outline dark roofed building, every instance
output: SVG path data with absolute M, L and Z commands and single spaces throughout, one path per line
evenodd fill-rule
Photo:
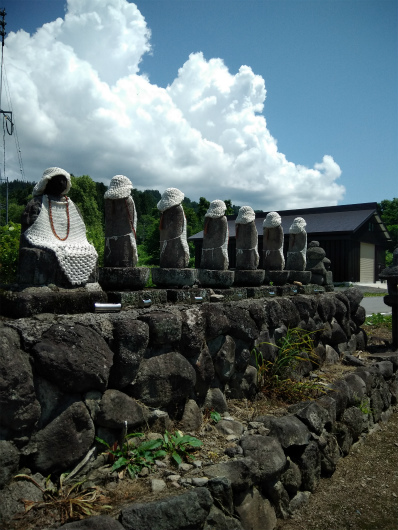
M 373 283 L 378 277 L 379 268 L 384 268 L 386 247 L 391 238 L 377 211 L 377 202 L 358 204 L 279 211 L 284 232 L 284 253 L 286 257 L 288 245 L 289 229 L 295 217 L 303 217 L 307 224 L 308 242 L 315 240 L 319 242 L 326 252 L 326 256 L 330 259 L 335 282 L 347 281 Z M 229 238 L 229 256 L 230 268 L 234 268 L 236 251 L 235 240 L 235 222 L 236 216 L 228 216 Z M 256 225 L 259 236 L 260 269 L 262 266 L 262 254 L 263 222 L 268 212 L 256 213 Z M 203 236 L 203 231 L 188 238 L 195 243 L 195 265 L 199 268 Z

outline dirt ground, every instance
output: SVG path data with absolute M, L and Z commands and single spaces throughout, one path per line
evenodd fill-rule
M 362 444 L 356 444 L 347 457 L 340 459 L 336 471 L 332 477 L 321 481 L 308 503 L 289 520 L 278 520 L 277 530 L 398 530 L 398 410 L 397 406 L 388 423 L 377 425 L 372 433 L 368 434 Z M 122 507 L 133 502 L 147 502 L 158 499 L 160 495 L 153 495 L 150 490 L 150 479 L 157 475 L 133 480 L 125 479 L 112 483 L 103 490 L 103 503 L 113 506 L 107 513 L 116 517 Z M 219 462 L 229 458 L 224 453 L 226 445 L 225 437 L 218 433 L 209 417 L 202 431 L 196 435 L 204 443 L 194 456 L 204 464 Z M 284 415 L 287 404 L 263 397 L 255 402 L 245 401 L 229 401 L 230 414 L 238 420 L 251 420 L 258 415 L 267 414 Z M 36 513 L 28 514 L 15 522 L 10 528 L 21 530 L 37 530 L 45 528 L 57 528 L 61 522 L 52 511 L 32 510 Z M 366 352 L 355 352 L 358 357 L 365 357 L 372 353 L 377 353 L 390 350 L 391 330 L 384 327 L 374 328 L 363 326 L 367 333 L 369 341 Z M 332 381 L 353 368 L 340 365 L 336 365 L 324 373 L 325 382 Z M 166 495 L 182 492 L 183 488 L 175 490 L 169 487 Z

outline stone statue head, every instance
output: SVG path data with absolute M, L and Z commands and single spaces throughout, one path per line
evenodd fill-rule
M 111 179 L 110 184 L 108 189 L 105 193 L 104 196 L 105 199 L 113 199 L 113 200 L 117 199 L 126 198 L 130 196 L 133 186 L 130 180 L 126 176 L 120 175 L 116 175 Z
M 157 204 L 157 208 L 162 212 L 180 204 L 184 198 L 184 193 L 179 190 L 180 189 L 174 188 L 167 188 L 163 193 L 161 199 Z
M 291 234 L 295 234 L 306 231 L 305 230 L 306 224 L 306 222 L 303 218 L 299 217 L 296 217 L 291 225 L 289 231 Z
M 71 187 L 71 178 L 69 173 L 62 169 L 57 167 L 52 167 L 45 170 L 41 179 L 35 186 L 33 190 L 33 196 L 37 196 L 45 194 L 58 195 L 66 195 L 69 191 Z
M 266 228 L 275 228 L 281 225 L 281 219 L 280 215 L 276 212 L 269 212 L 266 217 L 263 223 L 263 227 Z
M 255 220 L 255 213 L 253 209 L 249 206 L 242 206 L 239 210 L 238 215 L 235 221 L 236 224 L 247 224 Z
M 223 217 L 227 208 L 223 200 L 215 200 L 211 202 L 209 207 L 205 215 L 205 217 L 216 218 Z

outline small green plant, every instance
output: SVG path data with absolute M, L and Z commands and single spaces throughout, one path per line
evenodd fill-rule
M 383 297 L 387 294 L 385 292 L 377 293 L 364 292 L 363 295 L 365 297 Z
M 367 326 L 376 327 L 385 327 L 388 329 L 392 329 L 392 314 L 386 315 L 379 313 L 376 314 L 374 312 L 371 316 L 367 317 L 364 324 Z
M 19 244 L 21 229 L 21 225 L 16 223 L 11 222 L 7 225 L 0 227 L 0 283 L 8 284 L 16 281 L 18 264 Z
M 46 478 L 44 487 L 29 475 L 23 474 L 18 474 L 13 478 L 31 481 L 43 494 L 43 501 L 37 501 L 23 500 L 25 507 L 25 514 L 32 510 L 39 510 L 41 509 L 55 512 L 63 524 L 66 520 L 82 519 L 88 516 L 97 515 L 102 511 L 111 509 L 111 506 L 104 504 L 105 498 L 98 487 L 94 486 L 86 488 L 83 487 L 84 482 L 79 482 L 69 485 L 65 484 L 68 474 L 67 472 L 60 475 L 58 487 L 53 485 L 49 476 Z
M 132 439 L 143 436 L 143 433 L 132 433 L 126 435 L 121 445 L 115 442 L 112 446 L 102 439 L 96 436 L 96 440 L 107 448 L 107 452 L 109 456 L 110 463 L 112 463 L 112 471 L 117 471 L 123 475 L 126 470 L 131 478 L 135 478 L 138 473 L 145 467 L 149 469 L 153 466 L 155 459 L 161 458 L 166 456 L 166 452 L 160 448 L 163 443 L 162 439 L 145 441 L 136 445 Z
M 370 406 L 370 398 L 366 397 L 365 397 L 361 399 L 357 396 L 354 396 L 356 400 L 356 405 L 363 414 L 371 414 L 373 411 L 371 407 Z
M 218 423 L 221 419 L 221 414 L 218 412 L 213 410 L 211 411 L 210 412 L 210 416 L 212 420 L 216 423 Z
M 277 347 L 277 352 L 274 361 L 265 360 L 260 352 L 254 349 L 252 353 L 254 356 L 257 369 L 257 383 L 263 393 L 275 397 L 294 403 L 306 399 L 310 399 L 318 395 L 324 391 L 317 382 L 311 381 L 297 381 L 291 378 L 291 375 L 300 362 L 310 360 L 316 364 L 316 359 L 312 334 L 317 332 L 308 332 L 299 328 L 289 328 L 285 337 L 281 338 L 276 345 L 269 343 L 265 343 Z
M 173 435 L 166 430 L 163 438 L 163 442 L 162 447 L 165 452 L 170 455 L 177 465 L 181 464 L 183 457 L 189 459 L 193 458 L 189 451 L 193 449 L 201 446 L 203 442 L 196 438 L 188 435 L 183 435 L 180 431 L 176 431 Z

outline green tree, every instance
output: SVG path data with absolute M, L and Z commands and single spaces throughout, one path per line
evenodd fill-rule
M 101 187 L 92 180 L 90 176 L 86 175 L 78 177 L 71 175 L 72 186 L 68 194 L 72 200 L 78 207 L 86 225 L 87 235 L 87 239 L 96 248 L 99 258 L 99 265 L 103 265 L 104 243 L 104 212 L 100 210 L 98 205 L 99 197 L 102 191 Z
M 398 247 L 398 198 L 393 198 L 393 200 L 385 200 L 381 201 L 378 205 L 378 211 L 382 220 L 385 225 L 391 236 L 392 240 L 388 247 L 388 251 L 386 257 L 386 265 L 391 265 L 392 261 L 392 254 L 394 249 Z
M 15 282 L 17 277 L 18 258 L 19 250 L 19 243 L 21 231 L 21 225 L 16 223 L 11 222 L 7 225 L 0 227 L 0 284 L 7 284 Z

